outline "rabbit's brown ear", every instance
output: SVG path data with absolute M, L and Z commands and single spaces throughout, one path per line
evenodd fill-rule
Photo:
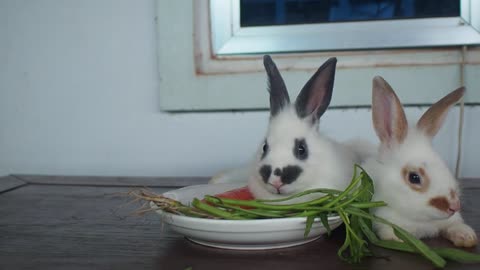
M 464 95 L 465 91 L 465 87 L 461 87 L 447 95 L 431 106 L 423 115 L 420 119 L 417 124 L 417 128 L 423 131 L 428 137 L 433 138 L 437 134 L 443 123 L 448 113 L 449 109 L 459 101 Z
M 389 146 L 395 143 L 402 143 L 406 136 L 408 131 L 408 125 L 404 111 L 399 99 L 389 84 L 380 76 L 376 76 L 373 80 L 372 97 L 372 117 L 375 130 L 382 144 Z
M 301 118 L 312 116 L 313 123 L 319 120 L 328 107 L 331 100 L 333 89 L 337 58 L 330 58 L 323 64 L 304 86 L 297 97 L 295 104 L 297 115 Z
M 268 77 L 268 90 L 270 94 L 270 108 L 271 116 L 275 116 L 286 106 L 290 103 L 289 96 L 285 84 L 281 75 L 278 69 L 272 59 L 269 55 L 265 55 L 263 59 L 265 69 L 267 73 Z

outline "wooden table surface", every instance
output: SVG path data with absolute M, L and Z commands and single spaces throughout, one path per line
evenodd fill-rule
M 183 270 L 190 267 L 194 270 L 276 269 L 383 269 L 394 270 L 433 269 L 430 263 L 418 256 L 375 249 L 379 258 L 369 258 L 359 265 L 350 265 L 338 259 L 336 253 L 342 242 L 344 235 L 341 229 L 335 231 L 332 237 L 320 239 L 302 246 L 268 251 L 234 251 L 211 248 L 195 244 L 172 232 L 160 223 L 159 216 L 154 213 L 140 216 L 132 214 L 140 205 L 127 203 L 128 199 L 121 194 L 139 186 L 148 186 L 158 193 L 191 184 L 206 183 L 206 178 L 144 178 L 80 177 L 40 176 L 17 175 L 0 178 L 0 269 L 154 269 Z M 463 213 L 466 220 L 476 231 L 480 233 L 480 179 L 466 179 L 462 181 L 463 191 Z M 449 262 L 446 269 L 480 269 L 480 265 L 465 265 Z M 450 246 L 447 241 L 440 239 L 426 241 L 433 246 Z M 479 248 L 471 250 L 480 253 Z

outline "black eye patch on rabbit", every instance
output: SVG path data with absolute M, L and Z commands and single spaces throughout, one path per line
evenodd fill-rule
M 306 141 L 304 138 L 300 138 L 302 139 L 295 139 L 295 144 L 293 149 L 293 153 L 296 158 L 300 160 L 306 160 L 308 157 L 308 149 Z
M 282 184 L 290 184 L 294 182 L 299 177 L 303 170 L 300 166 L 294 165 L 289 165 L 282 168 L 278 168 L 278 167 L 273 170 L 273 175 L 278 176 Z M 293 150 L 293 154 L 298 160 L 305 161 L 308 157 L 308 147 L 305 138 L 301 138 L 299 139 L 295 139 Z M 271 165 L 264 165 L 259 169 L 259 173 L 265 183 L 268 183 L 270 177 L 272 173 L 272 169 Z M 264 159 L 267 155 L 269 151 L 269 146 L 266 139 L 263 145 L 261 159 Z
M 305 138 L 300 138 L 302 139 L 295 139 L 295 142 L 293 150 L 293 154 L 297 159 L 302 160 L 302 161 L 307 159 L 308 157 L 308 148 Z M 260 158 L 262 160 L 265 158 L 269 151 L 269 146 L 267 141 L 265 139 L 265 141 L 262 147 L 262 154 Z
M 301 167 L 294 165 L 289 165 L 282 168 L 276 168 L 273 172 L 274 175 L 279 177 L 282 183 L 285 184 L 290 184 L 294 182 L 300 175 L 303 171 Z M 269 182 L 269 179 L 272 173 L 272 169 L 270 165 L 263 165 L 259 170 L 260 175 L 261 175 L 264 182 L 267 183 Z

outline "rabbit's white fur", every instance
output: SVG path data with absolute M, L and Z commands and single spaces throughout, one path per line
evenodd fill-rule
M 362 138 L 355 138 L 342 143 L 351 150 L 355 155 L 355 159 L 358 165 L 362 163 L 372 156 L 373 156 L 377 153 L 376 149 L 376 145 L 370 141 Z
M 374 209 L 373 213 L 405 229 L 419 238 L 436 236 L 440 233 L 458 246 L 474 246 L 477 242 L 477 237 L 472 228 L 465 224 L 459 212 L 451 213 L 437 209 L 430 204 L 431 199 L 437 197 L 447 198 L 449 202 L 455 200 L 460 196 L 458 183 L 444 162 L 432 147 L 431 134 L 427 135 L 425 131 L 416 126 L 408 127 L 406 135 L 401 142 L 393 140 L 381 142 L 377 155 L 373 155 L 363 163 L 363 167 L 375 182 L 375 191 L 373 200 L 386 201 L 388 206 Z M 425 174 L 429 179 L 430 184 L 426 190 L 422 192 L 413 189 L 407 184 L 402 171 L 406 167 L 423 168 Z M 391 227 L 377 222 L 374 227 L 377 234 L 381 239 L 398 240 Z M 393 119 L 400 117 L 398 113 L 393 112 Z M 380 125 L 396 125 L 383 121 Z M 440 126 L 443 119 L 434 119 L 439 121 Z M 444 114 L 449 108 L 442 105 L 445 109 Z M 445 115 L 435 115 L 438 117 L 445 117 Z M 380 109 L 378 113 L 384 113 Z M 379 105 L 374 102 L 373 106 Z M 403 110 L 400 105 L 399 110 Z M 377 134 L 382 132 L 377 130 Z M 392 133 L 395 133 L 394 127 Z M 395 107 L 393 103 L 391 107 Z
M 300 119 L 297 115 L 293 106 L 290 106 L 271 119 L 267 133 L 267 140 L 270 146 L 271 152 L 262 160 L 259 159 L 262 154 L 261 145 L 257 153 L 256 163 L 250 178 L 248 185 L 251 191 L 256 198 L 267 199 L 276 199 L 285 197 L 312 188 L 332 188 L 341 190 L 345 189 L 352 177 L 354 163 L 357 162 L 355 153 L 347 147 L 319 133 L 316 126 L 311 126 L 311 119 Z M 263 164 L 269 164 L 275 168 L 281 168 L 288 165 L 297 165 L 301 167 L 303 171 L 296 181 L 282 188 L 282 194 L 275 194 L 276 190 L 263 182 L 262 178 L 257 172 Z M 292 155 L 293 143 L 296 138 L 305 138 L 308 144 L 309 157 L 304 161 L 299 161 Z M 310 199 L 308 198 L 301 198 L 304 200 Z
M 250 190 L 256 198 L 265 199 L 274 199 L 283 198 L 311 188 L 325 188 L 344 189 L 348 184 L 352 176 L 354 164 L 358 161 L 357 156 L 352 149 L 334 141 L 319 133 L 318 128 L 320 118 L 326 110 L 330 102 L 332 95 L 336 64 L 336 58 L 331 58 L 324 63 L 303 87 L 294 103 L 290 103 L 290 99 L 284 82 L 275 64 L 269 56 L 264 56 L 264 64 L 269 80 L 270 108 L 271 114 L 267 134 L 265 139 L 267 150 L 263 150 L 263 144 L 259 147 L 248 184 Z M 305 196 L 296 201 L 307 200 L 320 195 L 316 194 L 309 197 Z

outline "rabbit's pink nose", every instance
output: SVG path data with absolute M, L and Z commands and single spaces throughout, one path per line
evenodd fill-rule
M 276 178 L 272 181 L 269 183 L 277 189 L 281 188 L 280 187 L 284 185 L 279 177 Z
M 452 212 L 456 212 L 460 210 L 461 208 L 460 200 L 458 199 L 454 199 L 456 200 L 450 201 L 449 206 L 449 210 Z

